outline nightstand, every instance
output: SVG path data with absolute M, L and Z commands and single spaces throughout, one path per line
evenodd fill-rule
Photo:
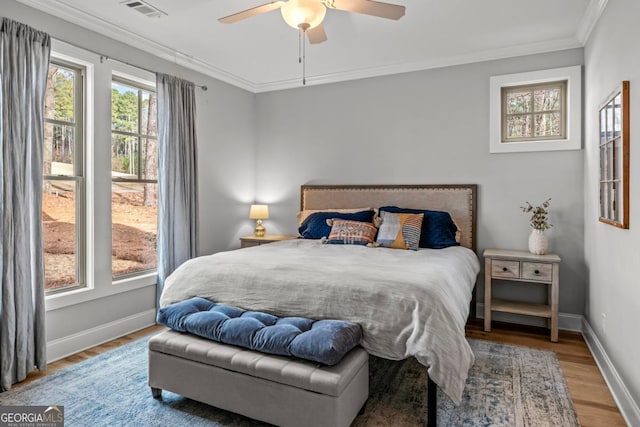
M 241 244 L 241 248 L 245 248 L 250 247 L 257 246 L 274 242 L 286 240 L 296 239 L 296 236 L 290 235 L 266 235 L 262 237 L 250 236 L 242 237 L 240 238 Z
M 488 333 L 491 329 L 491 320 L 492 312 L 501 312 L 526 315 L 547 318 L 552 342 L 558 342 L 559 271 L 561 259 L 555 254 L 536 255 L 523 251 L 492 249 L 484 250 L 485 266 L 484 328 Z M 492 281 L 497 279 L 513 281 L 545 284 L 549 286 L 547 304 L 537 304 L 496 299 L 492 299 Z

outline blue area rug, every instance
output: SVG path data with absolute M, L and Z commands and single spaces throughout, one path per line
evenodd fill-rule
M 147 383 L 147 337 L 64 369 L 23 386 L 17 385 L 10 391 L 0 394 L 0 405 L 64 405 L 65 426 L 225 426 L 265 426 L 262 423 L 164 391 L 162 400 L 153 399 Z M 551 352 L 478 340 L 469 340 L 477 360 L 468 378 L 462 405 L 457 407 L 440 392 L 438 399 L 438 426 L 579 426 L 577 421 L 564 378 L 555 354 Z M 394 362 L 372 357 L 370 395 L 364 414 L 356 418 L 353 426 L 413 426 L 426 425 L 426 369 L 413 359 L 400 362 Z

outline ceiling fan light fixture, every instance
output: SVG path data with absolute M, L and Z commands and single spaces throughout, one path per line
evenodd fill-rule
M 318 0 L 289 0 L 280 8 L 282 16 L 286 23 L 297 30 L 302 27 L 306 27 L 304 30 L 310 29 L 315 27 L 322 23 L 326 13 L 326 7 Z

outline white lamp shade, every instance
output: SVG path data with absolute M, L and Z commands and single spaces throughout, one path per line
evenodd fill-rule
M 249 218 L 252 219 L 268 219 L 269 217 L 268 205 L 251 205 L 250 209 Z
M 292 27 L 298 29 L 301 24 L 308 24 L 308 28 L 304 29 L 310 29 L 315 27 L 322 23 L 326 13 L 326 7 L 318 0 L 289 0 L 280 8 L 284 21 Z

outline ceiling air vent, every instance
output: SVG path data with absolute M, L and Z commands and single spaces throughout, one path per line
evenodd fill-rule
M 120 3 L 131 8 L 148 17 L 155 18 L 159 18 L 163 16 L 167 16 L 167 14 L 161 10 L 153 6 L 147 2 L 142 0 L 127 0 Z

